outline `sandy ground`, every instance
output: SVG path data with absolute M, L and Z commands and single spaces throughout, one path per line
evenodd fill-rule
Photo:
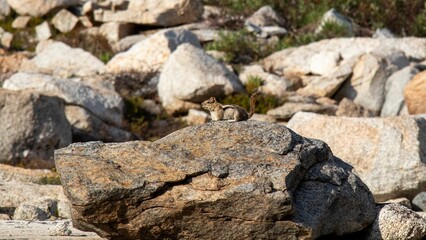
M 34 239 L 53 240 L 66 240 L 64 239 L 77 240 L 82 239 L 87 240 L 92 239 L 94 240 L 105 239 L 100 237 L 95 233 L 91 232 L 84 232 L 76 229 L 72 227 L 72 223 L 68 220 L 46 221 L 24 221 L 4 220 L 0 220 L 0 240 L 7 239 L 17 239 L 22 240 L 27 239 L 36 240 Z

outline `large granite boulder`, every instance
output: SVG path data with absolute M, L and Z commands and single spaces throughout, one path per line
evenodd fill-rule
M 399 197 L 405 197 L 412 198 L 418 193 L 425 190 L 426 184 L 426 120 L 421 117 L 358 118 L 344 117 L 333 117 L 310 113 L 300 112 L 293 116 L 287 126 L 300 134 L 327 142 L 335 155 L 345 160 L 354 167 L 360 177 L 374 194 L 376 200 L 381 201 Z
M 66 146 L 71 143 L 71 127 L 64 114 L 64 103 L 62 99 L 29 91 L 13 91 L 0 89 L 0 163 L 21 164 L 38 168 L 53 167 L 53 150 Z
M 114 239 L 162 239 L 170 237 L 184 239 L 309 239 L 328 234 L 342 235 L 363 229 L 374 221 L 375 215 L 373 198 L 369 190 L 353 172 L 352 167 L 333 155 L 327 145 L 321 141 L 302 137 L 281 124 L 251 121 L 237 123 L 217 122 L 182 129 L 154 142 L 134 142 L 107 144 L 96 142 L 75 144 L 56 151 L 56 164 L 66 194 L 72 205 L 73 225 L 78 228 L 95 231 L 102 236 Z

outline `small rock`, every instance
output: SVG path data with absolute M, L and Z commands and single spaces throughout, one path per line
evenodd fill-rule
M 141 108 L 150 114 L 155 115 L 160 115 L 162 111 L 161 105 L 158 104 L 154 101 L 150 99 L 144 99 L 140 106 L 140 108 Z
M 76 16 L 67 10 L 63 9 L 60 11 L 53 17 L 52 22 L 55 28 L 59 30 L 60 32 L 65 33 L 72 31 L 75 27 L 79 20 Z
M 405 101 L 407 105 L 408 111 L 411 114 L 419 114 L 426 113 L 426 106 L 425 102 L 426 96 L 426 71 L 422 71 L 414 76 L 411 81 L 409 81 L 406 85 L 404 89 L 404 95 Z
M 29 16 L 18 16 L 12 23 L 12 27 L 16 29 L 19 29 L 26 28 L 29 21 L 30 21 L 31 17 Z
M 0 213 L 0 221 L 3 220 L 11 220 L 10 216 L 6 214 Z
M 426 236 L 426 222 L 423 218 L 413 211 L 401 205 L 397 204 L 386 204 L 377 206 L 378 215 L 372 226 L 367 229 L 366 234 L 367 232 L 366 240 L 372 240 L 381 239 L 385 240 L 400 239 L 408 239 L 419 240 Z
M 93 27 L 93 24 L 89 17 L 85 16 L 82 16 L 78 17 L 78 18 L 80 22 L 84 27 L 89 28 Z
M 389 29 L 385 28 L 377 28 L 375 32 L 372 37 L 375 38 L 394 38 L 396 37 Z
M 426 212 L 426 192 L 422 192 L 418 194 L 413 198 L 412 203 L 415 211 L 416 210 L 420 210 Z
M 412 209 L 412 206 L 410 200 L 404 197 L 402 198 L 400 198 L 388 200 L 385 202 L 383 203 L 392 203 L 399 204 L 409 209 Z
M 134 32 L 134 26 L 133 24 L 114 22 L 108 22 L 110 23 L 105 23 L 101 25 L 100 30 L 100 34 L 102 35 L 112 44 L 119 42 L 120 40 Z
M 274 122 L 278 121 L 273 117 L 265 114 L 260 114 L 254 113 L 252 117 L 248 120 L 260 121 L 265 122 Z
M 70 236 L 72 232 L 69 227 L 70 223 L 69 221 L 66 221 L 59 223 L 49 229 L 49 235 L 52 236 Z
M 187 122 L 190 125 L 200 125 L 206 123 L 207 123 L 210 118 L 210 115 L 207 113 L 203 111 L 194 109 L 190 109 L 188 112 L 188 114 L 183 120 Z
M 257 11 L 248 18 L 246 19 L 246 23 L 251 23 L 261 27 L 266 26 L 283 26 L 285 25 L 285 21 L 279 14 L 275 12 L 271 6 L 266 5 L 257 10 Z
M 45 21 L 39 25 L 35 27 L 37 38 L 39 42 L 42 41 L 48 40 L 52 35 L 50 27 L 47 21 Z
M 351 100 L 347 98 L 343 98 L 340 102 L 338 108 L 336 112 L 336 116 L 357 117 L 374 117 L 378 115 L 378 113 L 364 108 L 361 106 L 355 103 Z
M 25 220 L 29 221 L 40 220 L 45 220 L 50 219 L 53 217 L 58 217 L 58 210 L 57 208 L 58 200 L 47 197 L 43 197 L 38 199 L 24 202 L 19 205 L 16 209 L 14 213 L 13 220 Z
M 267 111 L 267 115 L 268 115 L 280 120 L 287 121 L 291 119 L 297 112 L 311 112 L 332 115 L 334 115 L 337 109 L 337 106 L 331 105 L 322 105 L 314 103 L 289 102 L 288 102 L 283 105 L 277 108 L 273 109 Z
M 316 34 L 318 34 L 322 31 L 325 24 L 330 23 L 334 23 L 345 28 L 346 29 L 349 36 L 353 36 L 354 34 L 352 23 L 349 19 L 339 13 L 333 8 L 332 8 L 324 14 L 321 20 L 321 22 L 319 26 L 315 31 Z
M 132 47 L 134 45 L 146 39 L 148 37 L 143 34 L 140 34 L 136 35 L 131 35 L 123 38 L 115 44 L 113 46 L 113 50 L 116 52 L 122 52 L 126 51 Z
M 8 32 L 3 32 L 5 33 L 2 33 L 0 42 L 2 47 L 6 48 L 7 49 L 11 47 L 12 42 L 13 38 L 13 34 Z
M 7 0 L 0 0 L 0 20 L 2 20 L 6 18 L 6 17 L 10 15 L 11 11 L 11 10 L 7 2 Z

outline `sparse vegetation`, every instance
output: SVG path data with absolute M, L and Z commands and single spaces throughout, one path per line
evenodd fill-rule
M 51 175 L 42 177 L 40 178 L 38 184 L 45 185 L 61 185 L 61 183 L 60 176 L 57 174 L 53 175 Z

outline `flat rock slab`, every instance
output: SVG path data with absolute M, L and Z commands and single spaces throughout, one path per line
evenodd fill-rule
M 107 144 L 96 142 L 74 144 L 56 151 L 56 166 L 60 174 L 65 193 L 72 205 L 73 224 L 80 229 L 95 231 L 102 236 L 114 239 L 162 239 L 166 238 L 191 239 L 291 239 L 309 239 L 328 234 L 340 235 L 361 230 L 375 219 L 374 201 L 371 193 L 352 171 L 352 167 L 335 157 L 324 142 L 301 137 L 281 124 L 252 121 L 234 123 L 216 122 L 184 128 L 154 142 L 134 142 Z
M 96 234 L 92 232 L 84 232 L 73 227 L 71 222 L 67 229 L 71 230 L 71 234 L 63 236 L 57 236 L 53 233 L 52 228 L 69 220 L 45 221 L 22 221 L 4 220 L 0 220 L 0 239 L 20 239 L 33 240 L 37 239 L 50 240 L 56 240 L 75 239 L 79 240 L 81 239 L 88 240 L 103 239 Z

